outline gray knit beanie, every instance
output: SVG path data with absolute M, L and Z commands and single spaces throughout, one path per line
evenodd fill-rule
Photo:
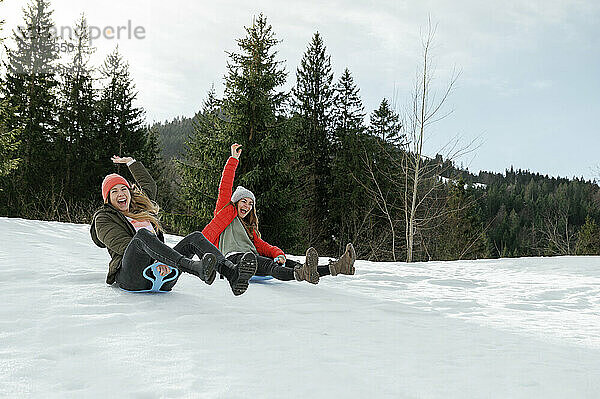
M 238 186 L 235 190 L 231 198 L 231 202 L 235 203 L 242 199 L 243 198 L 250 198 L 253 200 L 254 204 L 256 204 L 256 200 L 254 195 L 251 191 L 247 189 L 242 186 Z

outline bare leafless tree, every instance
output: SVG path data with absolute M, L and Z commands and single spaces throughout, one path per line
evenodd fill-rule
M 569 224 L 569 207 L 567 203 L 566 207 L 555 209 L 550 209 L 546 215 L 545 222 L 537 229 L 547 244 L 545 251 L 547 255 L 574 255 L 576 236 L 573 226 Z
M 370 156 L 367 150 L 364 147 L 361 157 L 367 173 L 368 181 L 364 181 L 360 179 L 355 179 L 365 190 L 376 206 L 383 215 L 390 228 L 392 247 L 391 251 L 393 260 L 396 261 L 396 246 L 395 239 L 396 235 L 395 230 L 395 219 L 393 213 L 394 206 L 390 201 L 390 196 L 396 195 L 393 192 L 385 191 L 381 188 L 380 182 L 378 177 L 379 173 L 375 170 L 376 166 Z
M 413 94 L 411 107 L 407 119 L 403 125 L 407 128 L 408 144 L 408 152 L 403 163 L 403 169 L 406 176 L 404 190 L 405 235 L 407 250 L 407 262 L 412 262 L 415 235 L 420 226 L 427 220 L 417 217 L 421 206 L 434 189 L 436 180 L 439 175 L 439 171 L 433 170 L 423 162 L 424 148 L 424 141 L 431 125 L 447 116 L 449 113 L 442 113 L 442 108 L 453 88 L 459 75 L 454 74 L 440 99 L 436 100 L 436 96 L 432 88 L 433 70 L 431 66 L 431 51 L 436 29 L 429 20 L 427 31 L 422 42 L 422 65 L 417 77 Z M 424 193 L 422 189 L 425 178 L 429 178 L 431 183 Z M 434 163 L 433 168 L 437 167 Z
M 442 155 L 433 159 L 424 154 L 424 145 L 429 137 L 431 125 L 445 118 L 452 113 L 444 111 L 444 104 L 452 91 L 459 76 L 456 72 L 452 73 L 449 83 L 441 93 L 431 88 L 434 75 L 431 65 L 431 51 L 436 28 L 429 22 L 427 31 L 423 39 L 422 65 L 418 73 L 413 94 L 401 124 L 409 143 L 399 146 L 379 141 L 379 147 L 374 150 L 381 152 L 376 155 L 370 152 L 373 148 L 364 148 L 360 155 L 365 173 L 361 179 L 355 178 L 356 182 L 362 186 L 370 201 L 375 207 L 374 215 L 384 221 L 390 233 L 379 235 L 372 247 L 379 249 L 391 246 L 391 259 L 398 260 L 399 250 L 404 250 L 404 245 L 398 243 L 398 237 L 405 233 L 406 260 L 411 263 L 414 258 L 414 248 L 417 242 L 431 258 L 426 243 L 425 237 L 432 234 L 444 221 L 448 215 L 463 209 L 450 209 L 447 203 L 448 190 L 443 187 L 449 181 L 440 176 L 450 176 L 449 169 L 453 168 L 453 161 L 477 148 L 476 139 L 465 145 L 459 136 L 452 137 L 437 153 Z M 470 243 L 464 249 L 465 253 L 474 245 Z M 466 208 L 471 203 L 462 205 Z M 382 157 L 387 161 L 381 163 Z
M 424 144 L 430 133 L 431 125 L 436 123 L 450 115 L 453 111 L 446 111 L 444 106 L 458 79 L 460 73 L 453 71 L 448 84 L 442 91 L 435 90 L 432 86 L 434 71 L 431 54 L 436 28 L 430 20 L 425 34 L 422 40 L 422 64 L 417 77 L 410 107 L 403 125 L 407 129 L 406 133 L 409 140 L 407 154 L 402 161 L 402 168 L 405 175 L 403 196 L 404 202 L 405 235 L 407 251 L 407 262 L 412 262 L 414 257 L 415 237 L 419 229 L 439 219 L 448 210 L 444 207 L 429 207 L 425 206 L 443 183 L 441 175 L 444 171 L 442 165 L 427 159 L 424 153 Z M 474 140 L 464 146 L 459 137 L 455 136 L 439 151 L 445 154 L 445 160 L 450 162 L 472 151 L 476 148 Z

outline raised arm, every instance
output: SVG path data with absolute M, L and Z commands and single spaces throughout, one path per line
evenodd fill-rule
M 137 184 L 145 193 L 151 200 L 155 201 L 157 196 L 157 185 L 153 178 L 148 172 L 141 162 L 137 161 L 131 157 L 119 157 L 115 155 L 111 158 L 114 163 L 119 163 L 127 165 Z
M 241 145 L 237 144 L 233 144 L 231 147 L 231 155 L 228 159 L 223 170 L 219 186 L 218 196 L 214 214 L 216 214 L 230 202 L 233 191 L 233 182 L 235 178 L 235 171 L 239 163 L 239 157 L 241 153 Z

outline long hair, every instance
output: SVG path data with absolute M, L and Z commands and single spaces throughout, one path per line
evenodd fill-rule
M 253 239 L 253 232 L 255 232 L 260 239 L 261 235 L 258 228 L 259 221 L 256 212 L 255 206 L 253 205 L 249 213 L 245 217 L 240 219 L 248 235 L 251 240 Z M 237 203 L 230 202 L 235 208 L 237 211 Z
M 158 218 L 160 207 L 153 201 L 139 188 L 134 183 L 130 190 L 131 198 L 128 211 L 122 213 L 126 216 L 136 220 L 150 222 L 153 226 L 156 232 L 163 231 Z M 109 197 L 107 197 L 107 202 L 109 202 Z

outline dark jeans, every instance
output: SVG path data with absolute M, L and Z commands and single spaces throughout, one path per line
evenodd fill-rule
M 257 270 L 255 275 L 260 276 L 272 276 L 279 280 L 286 281 L 295 280 L 294 269 L 297 266 L 301 266 L 302 264 L 296 261 L 289 259 L 288 258 L 284 264 L 280 264 L 276 262 L 271 258 L 258 255 L 257 258 Z M 329 266 L 327 265 L 319 265 L 317 269 L 320 276 L 330 275 Z M 237 264 L 243 255 L 241 252 L 227 257 L 232 263 Z
M 142 276 L 143 270 L 149 265 L 157 261 L 182 272 L 198 275 L 182 265 L 182 259 L 187 261 L 195 255 L 201 257 L 208 252 L 215 254 L 218 263 L 222 263 L 225 258 L 214 245 L 207 240 L 200 232 L 191 233 L 180 241 L 176 246 L 172 248 L 160 241 L 156 235 L 146 229 L 140 229 L 132 238 L 124 253 L 121 267 L 116 275 L 116 280 L 121 288 L 133 291 L 151 289 L 152 283 Z M 161 290 L 170 291 L 177 281 L 176 279 L 164 284 Z M 176 273 L 172 270 L 171 274 Z

